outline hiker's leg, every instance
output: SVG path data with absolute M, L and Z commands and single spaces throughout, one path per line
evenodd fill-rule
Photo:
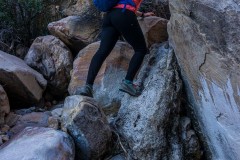
M 92 85 L 93 85 L 95 79 L 103 63 L 106 58 L 110 53 L 114 47 L 119 37 L 119 33 L 118 32 L 114 27 L 110 26 L 103 26 L 103 29 L 101 35 L 101 39 L 100 46 L 98 50 L 92 59 L 89 67 L 87 79 L 86 83 Z
M 124 13 L 121 9 L 116 9 L 112 15 L 111 18 L 111 22 L 112 22 L 114 26 L 123 36 L 126 40 L 133 48 L 135 52 L 135 53 L 131 59 L 126 77 L 125 79 L 131 81 L 133 81 L 134 78 L 143 61 L 144 58 L 148 51 L 144 37 L 136 16 L 134 12 L 126 10 Z

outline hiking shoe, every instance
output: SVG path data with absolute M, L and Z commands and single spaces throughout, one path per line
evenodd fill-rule
M 93 98 L 93 90 L 91 85 L 85 85 L 83 86 L 79 88 L 78 87 L 75 93 L 77 95 L 79 95 L 91 97 Z
M 124 79 L 120 85 L 120 86 L 119 90 L 123 92 L 128 93 L 129 95 L 137 97 L 137 96 L 141 95 L 142 92 L 140 87 L 136 85 L 131 82 L 126 82 Z

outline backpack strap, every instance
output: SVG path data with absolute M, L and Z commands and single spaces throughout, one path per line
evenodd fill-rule
M 125 0 L 124 4 L 124 8 L 123 8 L 122 12 L 125 12 L 127 4 L 131 4 L 129 5 L 136 7 L 136 4 L 132 1 L 134 0 Z

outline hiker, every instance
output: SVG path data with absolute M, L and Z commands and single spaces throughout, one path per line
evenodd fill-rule
M 148 49 L 146 45 L 145 39 L 137 19 L 137 16 L 141 16 L 142 18 L 155 15 L 151 12 L 146 13 L 138 11 L 138 9 L 142 1 L 143 0 L 120 0 L 115 6 L 108 11 L 104 18 L 102 27 L 100 47 L 93 57 L 90 64 L 87 78 L 86 85 L 82 86 L 79 91 L 75 93 L 86 96 L 93 97 L 93 87 L 94 81 L 104 61 L 110 53 L 114 47 L 121 34 L 125 39 L 134 49 L 135 53 L 131 59 L 127 73 L 125 78 L 120 85 L 119 90 L 127 93 L 132 96 L 140 96 L 141 92 L 140 88 L 133 84 L 133 80 L 135 76 L 143 61 L 144 57 L 148 52 Z

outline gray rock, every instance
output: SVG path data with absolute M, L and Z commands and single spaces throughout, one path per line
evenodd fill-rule
M 156 46 L 145 60 L 143 68 L 140 71 L 138 78 L 138 83 L 144 85 L 143 93 L 138 98 L 125 95 L 121 102 L 122 104 L 118 114 L 118 117 L 116 121 L 116 127 L 126 143 L 127 143 L 126 148 L 128 148 L 129 158 L 133 159 L 150 160 L 169 159 L 173 160 L 178 159 L 187 159 L 184 155 L 185 150 L 178 131 L 181 127 L 179 123 L 180 117 L 181 102 L 180 98 L 181 94 L 182 82 L 179 77 L 175 58 L 173 50 L 168 47 L 168 43 L 163 43 L 160 47 Z
M 63 108 L 57 108 L 51 111 L 52 116 L 59 117 L 61 117 L 63 110 Z
M 1 159 L 8 160 L 31 160 L 35 159 L 40 160 L 47 160 L 45 159 L 54 160 L 74 160 L 74 156 L 75 152 L 74 148 L 74 144 L 70 136 L 63 132 L 48 128 L 28 127 L 21 132 L 15 136 L 8 142 L 4 144 L 0 147 L 0 155 Z
M 79 159 L 99 159 L 105 154 L 108 149 L 109 142 L 111 141 L 112 134 L 105 115 L 94 99 L 82 96 L 76 96 L 70 96 L 65 99 L 62 117 L 62 129 L 68 132 L 73 138 L 75 142 L 76 146 L 77 155 Z
M 3 87 L 0 85 L 0 126 L 4 124 L 5 122 L 5 115 L 9 113 L 10 111 L 10 107 L 8 98 L 6 93 Z
M 16 134 L 20 132 L 26 127 L 47 127 L 48 125 L 48 121 L 49 115 L 45 113 L 41 112 L 31 112 L 33 113 L 26 114 L 20 117 L 17 122 L 15 126 L 10 129 L 10 131 L 14 134 Z
M 62 41 L 57 38 L 53 36 L 47 35 L 49 36 L 44 36 L 36 38 L 30 48 L 27 54 L 24 59 L 27 64 L 38 71 L 47 79 L 48 83 L 49 92 L 53 95 L 56 96 L 63 96 L 67 91 L 68 84 L 70 80 L 70 72 L 72 69 L 72 65 L 73 61 L 72 54 L 70 51 Z
M 46 88 L 47 82 L 40 73 L 39 73 L 28 66 L 26 65 L 24 61 L 16 57 L 6 53 L 0 51 L 0 82 L 4 87 L 4 88 L 7 93 L 10 103 L 19 104 L 19 103 L 28 105 L 33 104 L 39 102 L 42 97 L 42 94 Z
M 55 22 L 53 22 L 48 25 L 48 29 L 52 35 L 56 36 L 60 39 L 72 50 L 74 54 L 76 54 L 82 49 L 89 44 L 94 41 L 99 33 L 100 29 L 100 24 L 96 18 L 90 18 L 84 16 L 84 15 L 82 16 L 70 16 Z
M 240 2 L 232 0 L 190 0 L 186 2 L 185 0 L 169 0 L 171 13 L 171 17 L 168 28 L 169 35 L 171 44 L 176 52 L 176 56 L 180 65 L 183 79 L 185 84 L 189 102 L 192 107 L 191 109 L 195 120 L 194 124 L 199 127 L 198 131 L 202 136 L 206 147 L 209 151 L 208 157 L 211 159 L 227 160 L 233 160 L 240 159 L 240 143 L 239 139 L 240 127 L 240 116 L 239 112 L 240 104 L 239 88 L 240 84 L 240 70 L 239 66 L 240 62 L 240 28 Z

